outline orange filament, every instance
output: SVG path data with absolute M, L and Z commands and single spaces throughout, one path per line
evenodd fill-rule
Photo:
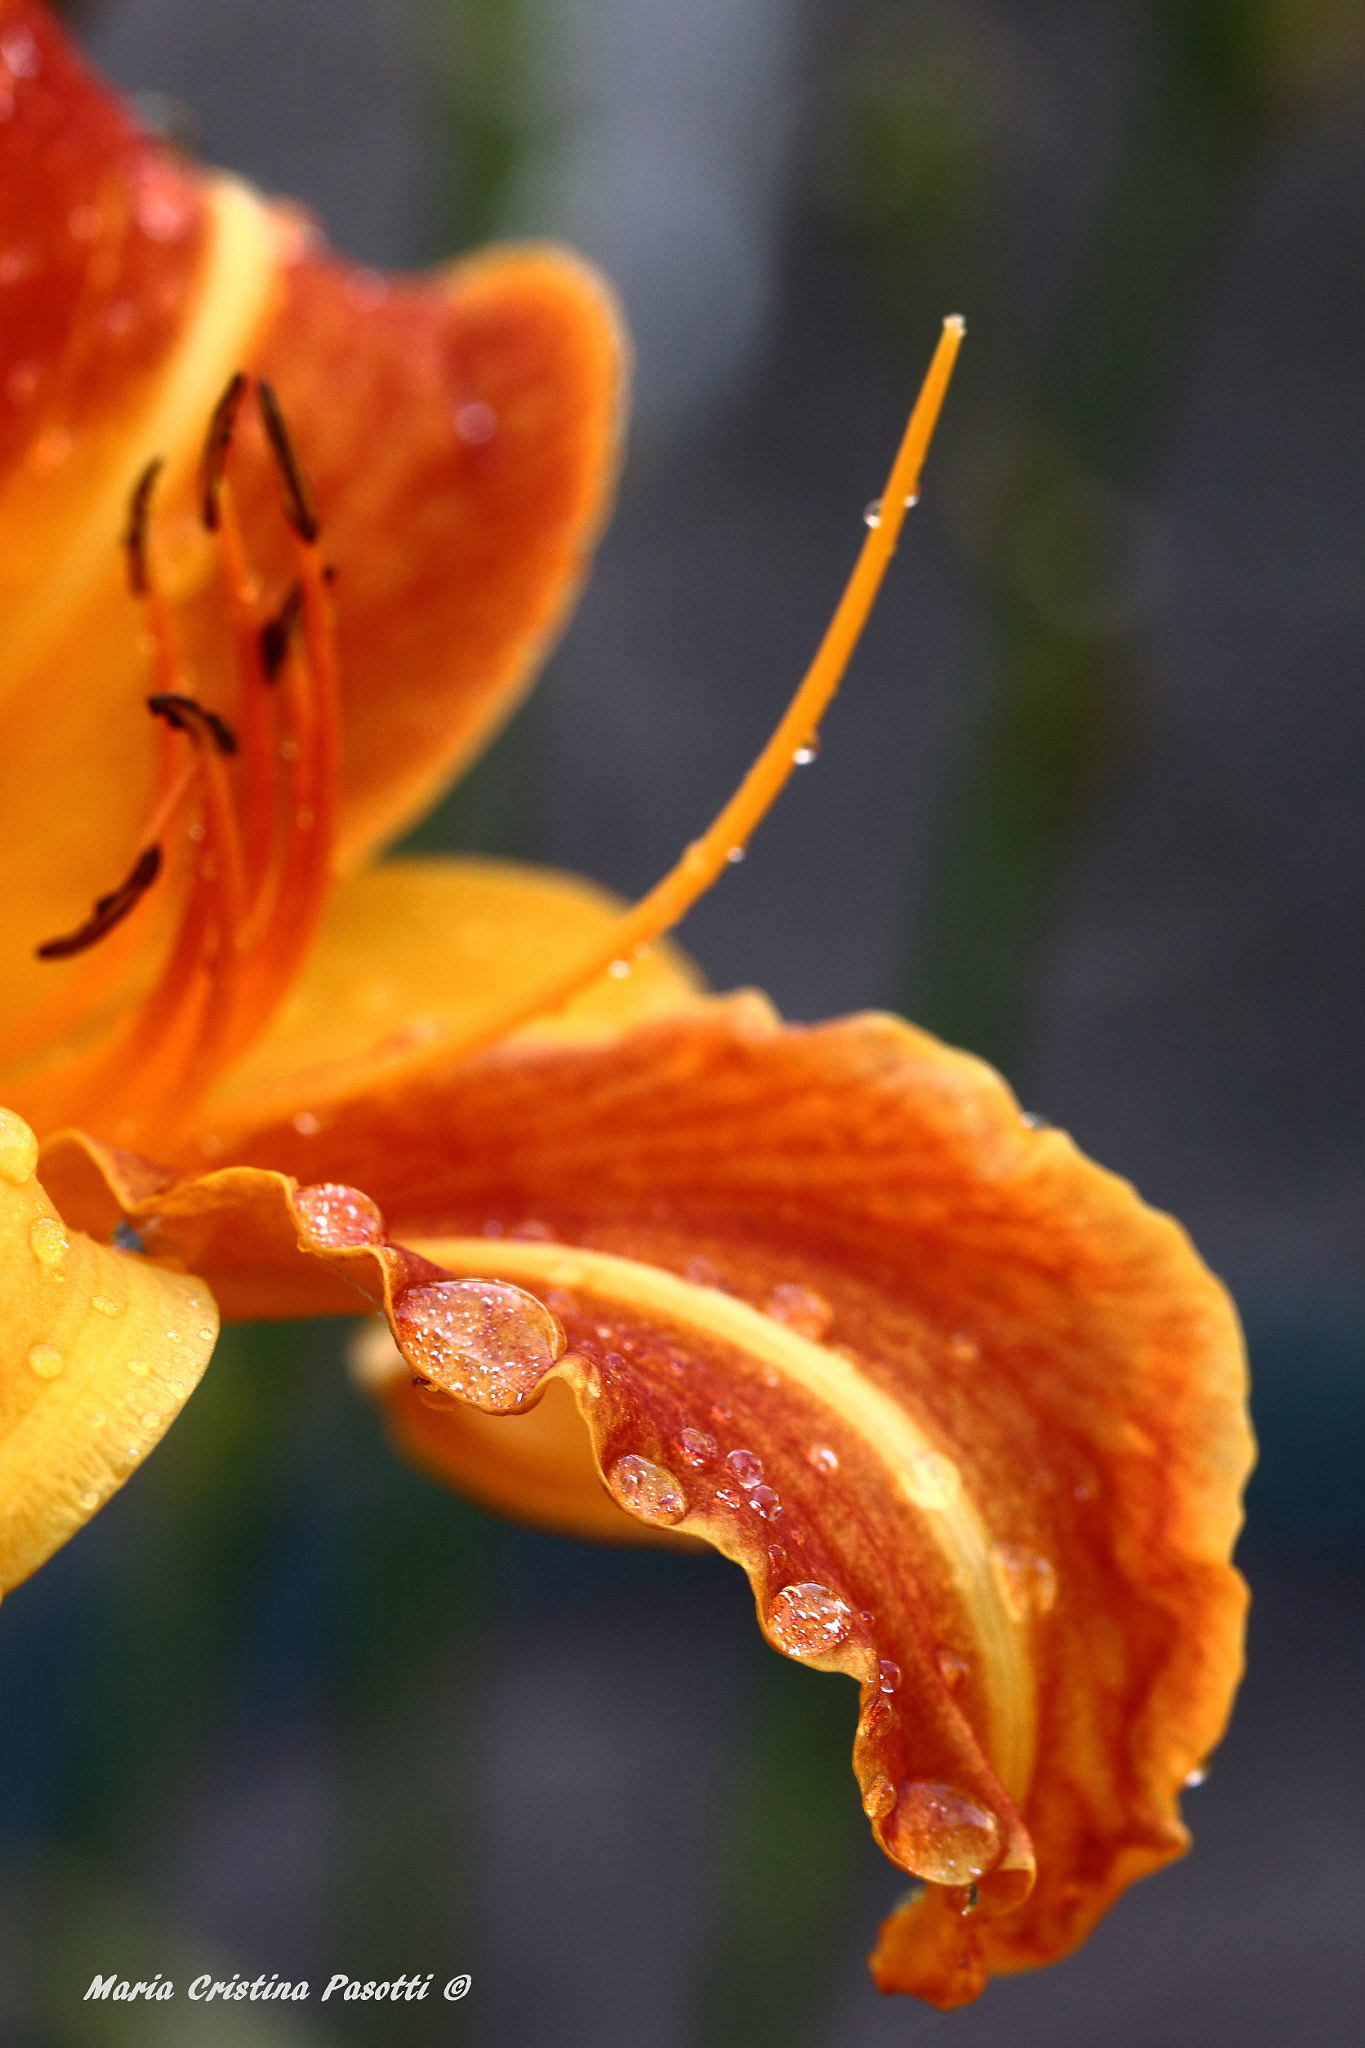
M 898 450 L 879 507 L 871 516 L 859 556 L 814 660 L 762 753 L 702 837 L 688 846 L 679 862 L 572 967 L 529 997 L 512 1005 L 463 1039 L 442 1042 L 443 1054 L 464 1056 L 498 1040 L 541 1015 L 556 1011 L 612 967 L 619 971 L 684 917 L 736 855 L 741 855 L 754 830 L 790 778 L 800 753 L 816 737 L 822 716 L 837 691 L 866 622 L 895 548 L 906 511 L 915 502 L 921 471 L 966 329 L 960 316 L 947 319 Z
M 44 1122 L 78 1118 L 128 1142 L 174 1132 L 223 1066 L 259 1032 L 291 984 L 314 934 L 329 884 L 340 766 L 337 668 L 329 595 L 306 488 L 292 452 L 278 459 L 284 428 L 273 400 L 261 403 L 281 471 L 286 515 L 295 533 L 301 603 L 300 629 L 286 644 L 279 689 L 272 688 L 262 651 L 258 593 L 224 469 L 243 380 L 234 380 L 214 416 L 205 457 L 203 516 L 216 538 L 237 679 L 235 728 L 189 696 L 170 609 L 153 574 L 148 543 L 151 496 L 160 464 L 148 466 L 135 490 L 126 540 L 130 584 L 143 606 L 158 689 L 147 703 L 160 721 L 158 787 L 142 846 L 158 850 L 184 819 L 173 862 L 183 898 L 175 937 L 152 987 L 137 1009 L 77 1061 L 64 1062 L 25 1092 Z M 312 531 L 303 536 L 293 515 L 299 504 L 308 506 Z M 121 888 L 129 892 L 154 864 L 150 855 Z M 94 939 L 102 937 L 98 907 L 87 924 Z M 100 904 L 122 902 L 118 890 Z

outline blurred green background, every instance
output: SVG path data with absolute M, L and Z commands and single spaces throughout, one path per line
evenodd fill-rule
M 92 1527 L 0 1611 L 1 2028 L 6 2044 L 534 2041 L 538 2048 L 875 2048 L 894 2041 L 1224 2048 L 1358 2043 L 1365 2021 L 1365 1776 L 1356 1731 L 1365 1677 L 1365 1187 L 1361 620 L 1365 599 L 1365 11 L 1353 0 L 744 0 L 99 0 L 70 11 L 93 56 L 192 147 L 317 207 L 337 244 L 378 265 L 414 264 L 502 233 L 561 234 L 600 260 L 620 285 L 640 350 L 636 424 L 618 517 L 586 601 L 540 692 L 412 842 L 537 856 L 637 891 L 658 874 L 737 778 L 801 668 L 840 585 L 942 313 L 966 313 L 970 339 L 918 511 L 819 758 L 684 934 L 717 985 L 756 980 L 798 1017 L 884 1002 L 993 1058 L 1031 1103 L 1188 1222 L 1245 1313 L 1263 1447 L 1244 1558 L 1257 1592 L 1250 1678 L 1231 1738 L 1190 1807 L 1196 1856 L 1124 1902 L 1079 1958 L 948 2017 L 875 1997 L 860 1956 L 901 1882 L 870 1846 L 848 1769 L 853 1689 L 782 1662 L 760 1645 L 743 1581 L 719 1561 L 600 1552 L 502 1527 L 399 1468 L 342 1371 L 340 1326 L 234 1331 L 159 1454 Z M 118 2010 L 80 2001 L 92 1973 L 309 1976 L 308 2006 Z M 334 1971 L 473 1973 L 461 2005 L 319 2006 Z

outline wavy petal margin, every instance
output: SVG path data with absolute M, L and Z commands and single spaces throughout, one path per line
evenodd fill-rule
M 557 1379 L 567 1386 L 617 1513 L 714 1544 L 749 1572 L 765 1634 L 779 1649 L 858 1678 L 863 1694 L 854 1765 L 877 1838 L 892 1860 L 927 1881 L 884 1925 L 872 1965 L 879 1984 L 950 2006 L 975 1996 L 990 1972 L 1032 1967 L 1070 1951 L 1124 1886 L 1184 1850 L 1178 1792 L 1221 1734 L 1240 1669 L 1245 1587 L 1228 1562 L 1251 1453 L 1241 1339 L 1230 1303 L 1177 1228 L 1052 1130 L 1033 1129 L 993 1071 L 889 1017 L 784 1031 L 759 999 L 739 998 L 634 1030 L 607 1046 L 514 1045 L 328 1112 L 307 1134 L 283 1123 L 241 1141 L 241 1157 L 271 1158 L 308 1182 L 350 1184 L 381 1201 L 410 1250 L 327 1251 L 385 1312 L 429 1393 L 378 1375 L 397 1436 L 421 1460 L 523 1514 L 536 1502 L 581 1530 L 587 1460 L 564 1420 L 518 1454 L 516 1415 Z M 262 1313 L 273 1261 L 276 1312 L 343 1304 L 304 1275 L 289 1180 L 242 1164 L 199 1179 L 139 1188 L 133 1170 L 65 1140 L 45 1153 L 44 1172 L 94 1230 L 121 1211 L 154 1220 L 154 1241 L 210 1278 L 228 1313 Z M 568 1340 L 512 1389 L 440 1373 L 442 1272 L 534 1294 Z M 499 1461 L 482 1453 L 507 1429 Z

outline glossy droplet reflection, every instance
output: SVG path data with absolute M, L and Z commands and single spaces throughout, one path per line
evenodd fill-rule
M 913 1458 L 900 1475 L 901 1492 L 913 1504 L 929 1511 L 939 1511 L 950 1507 L 958 1498 L 961 1488 L 960 1474 L 952 1461 L 939 1453 L 925 1452 Z
M 539 1300 L 516 1286 L 486 1280 L 453 1280 L 412 1288 L 395 1303 L 394 1316 L 400 1346 L 416 1374 L 441 1392 L 453 1394 L 491 1412 L 513 1412 L 566 1349 L 561 1326 Z
M 679 1447 L 685 1460 L 696 1469 L 704 1469 L 714 1462 L 718 1454 L 717 1440 L 708 1433 L 692 1428 L 686 1428 L 680 1434 Z
M 812 1342 L 820 1342 L 830 1329 L 833 1319 L 832 1307 L 819 1293 L 799 1283 L 783 1283 L 773 1288 L 765 1304 L 765 1313 Z
M 876 1776 L 863 1791 L 862 1801 L 863 1809 L 869 1820 L 879 1820 L 890 1812 L 896 1803 L 896 1787 L 886 1776 Z
M 746 1449 L 740 1448 L 728 1454 L 725 1463 L 740 1486 L 747 1491 L 756 1487 L 763 1481 L 763 1466 L 758 1457 Z
M 1047 1558 L 1023 1546 L 999 1543 L 992 1546 L 990 1557 L 994 1577 L 1007 1611 L 1016 1622 L 1047 1614 L 1054 1606 L 1057 1595 L 1057 1582 L 1055 1569 Z
M 894 1859 L 913 1874 L 937 1884 L 962 1887 L 989 1870 L 1000 1856 L 1000 1826 L 994 1813 L 946 1784 L 923 1781 L 902 1782 L 884 1834 Z
M 37 1165 L 38 1147 L 35 1135 L 26 1122 L 10 1110 L 0 1108 L 0 1179 L 12 1185 L 23 1185 L 31 1178 Z
M 62 1353 L 52 1345 L 40 1343 L 32 1346 L 28 1351 L 27 1360 L 30 1368 L 37 1377 L 44 1380 L 53 1380 L 63 1371 L 64 1361 Z
M 853 1613 L 845 1601 L 822 1583 L 809 1581 L 786 1586 L 776 1595 L 769 1612 L 769 1630 L 784 1653 L 794 1658 L 814 1655 L 837 1646 L 849 1635 Z
M 36 1220 L 31 1226 L 29 1234 L 30 1246 L 39 1263 L 50 1269 L 58 1268 L 69 1249 L 69 1240 L 60 1223 L 51 1218 L 43 1217 Z
M 686 1500 L 677 1483 L 666 1470 L 641 1456 L 630 1454 L 616 1460 L 607 1475 L 610 1490 L 623 1507 L 633 1514 L 647 1521 L 666 1525 L 678 1522 L 686 1511 Z
M 385 1236 L 384 1220 L 378 1206 L 363 1192 L 343 1184 L 324 1183 L 299 1188 L 294 1195 L 294 1206 L 313 1242 L 325 1248 L 381 1243 Z

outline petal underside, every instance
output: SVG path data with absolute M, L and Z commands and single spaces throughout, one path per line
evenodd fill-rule
M 329 1108 L 302 1129 L 285 1119 L 237 1139 L 235 1167 L 168 1186 L 66 1140 L 43 1170 L 76 1217 L 104 1228 L 120 1210 L 153 1220 L 154 1241 L 209 1277 L 229 1313 L 343 1305 L 311 1280 L 281 1175 L 365 1189 L 408 1251 L 343 1256 L 425 1260 L 364 1289 L 385 1306 L 441 1271 L 525 1287 L 559 1318 L 570 1347 L 548 1376 L 567 1385 L 616 1512 L 715 1544 L 747 1569 L 769 1640 L 860 1681 L 864 1701 L 854 1765 L 882 1847 L 931 1882 L 886 1922 L 873 1964 L 879 1983 L 951 2006 L 975 1995 L 989 1972 L 1030 1967 L 1071 1950 L 1126 1883 L 1182 1852 L 1178 1790 L 1220 1736 L 1240 1668 L 1245 1589 L 1228 1561 L 1250 1454 L 1242 1347 L 1232 1306 L 1178 1230 L 1054 1131 L 1031 1128 L 993 1072 L 889 1017 L 784 1031 L 761 1000 L 742 997 L 645 1025 L 603 1045 L 512 1044 L 443 1072 L 438 1065 Z M 587 1529 L 585 1452 L 560 1393 L 556 1426 L 517 1455 L 519 1420 L 436 1412 L 391 1375 L 383 1389 L 397 1435 L 420 1461 L 523 1513 Z M 271 1226 L 249 1217 L 262 1187 L 276 1189 Z M 505 1426 L 498 1465 L 479 1452 Z

